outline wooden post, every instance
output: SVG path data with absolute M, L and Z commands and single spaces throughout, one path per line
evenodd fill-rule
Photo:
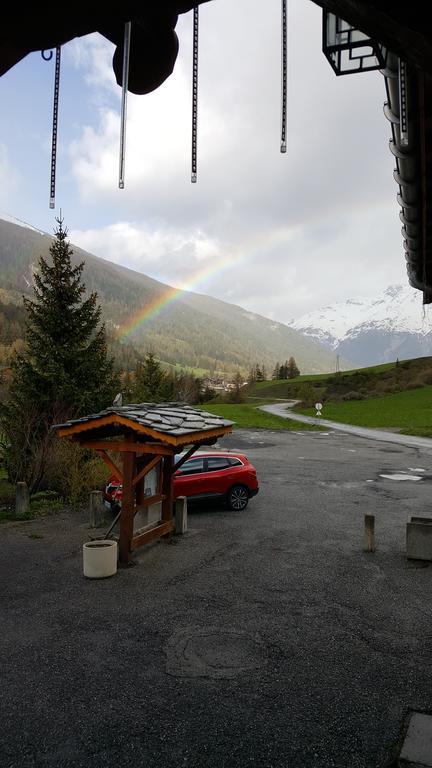
M 125 566 L 130 562 L 131 546 L 133 535 L 134 518 L 135 508 L 135 489 L 132 482 L 135 472 L 135 468 L 136 454 L 132 452 L 125 452 L 123 455 L 123 490 L 120 523 L 119 554 L 119 562 Z
M 375 517 L 374 515 L 366 514 L 365 516 L 364 541 L 363 552 L 375 552 L 375 540 L 374 529 Z
M 16 519 L 22 519 L 27 517 L 30 509 L 29 490 L 26 482 L 18 482 L 16 486 L 16 493 L 15 514 Z
M 104 513 L 103 496 L 102 491 L 95 490 L 90 492 L 89 503 L 89 523 L 90 527 L 95 528 L 102 524 L 104 517 Z
M 162 504 L 162 521 L 172 521 L 173 517 L 173 492 L 172 488 L 173 484 L 172 476 L 173 464 L 173 455 L 164 457 L 163 464 L 162 492 L 164 497 Z

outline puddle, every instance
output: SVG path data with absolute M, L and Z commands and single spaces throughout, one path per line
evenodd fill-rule
M 415 468 L 409 467 L 408 470 L 414 472 L 418 473 L 421 472 L 425 472 L 427 471 L 423 468 Z
M 413 482 L 419 481 L 423 479 L 421 476 L 411 475 L 399 473 L 394 473 L 390 474 L 380 474 L 379 476 L 383 478 L 398 481 L 415 481 Z

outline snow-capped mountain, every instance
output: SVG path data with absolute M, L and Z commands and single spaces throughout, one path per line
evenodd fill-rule
M 291 327 L 309 337 L 325 345 L 341 356 L 359 365 L 369 365 L 393 361 L 398 358 L 403 359 L 432 355 L 432 308 L 422 305 L 422 293 L 407 285 L 391 285 L 378 296 L 350 299 L 316 310 L 290 322 Z

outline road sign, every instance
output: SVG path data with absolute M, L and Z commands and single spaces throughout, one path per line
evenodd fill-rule
M 321 412 L 323 406 L 321 402 L 317 402 L 316 404 L 315 402 L 316 416 L 320 416 L 322 415 Z

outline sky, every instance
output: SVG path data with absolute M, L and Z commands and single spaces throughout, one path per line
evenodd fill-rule
M 346 298 L 374 294 L 394 283 L 407 283 L 393 170 L 394 161 L 388 147 L 391 127 L 381 111 L 385 97 L 384 77 L 378 72 L 336 77 L 321 50 L 321 9 L 309 0 L 289 0 L 287 153 L 280 154 L 280 2 L 252 0 L 214 0 L 200 7 L 199 99 L 198 106 L 198 183 L 190 183 L 192 13 L 180 16 L 177 29 L 181 47 L 173 75 L 151 95 L 128 97 L 125 190 L 118 190 L 118 167 L 121 89 L 117 86 L 111 64 L 113 45 L 97 34 L 74 40 L 62 48 L 56 211 L 49 210 L 49 179 L 54 61 L 44 62 L 39 53 L 29 55 L 0 79 L 3 118 L 0 125 L 0 214 L 13 216 L 52 233 L 60 207 L 72 242 L 92 253 L 141 272 L 169 284 L 220 298 L 284 323 L 317 308 Z

